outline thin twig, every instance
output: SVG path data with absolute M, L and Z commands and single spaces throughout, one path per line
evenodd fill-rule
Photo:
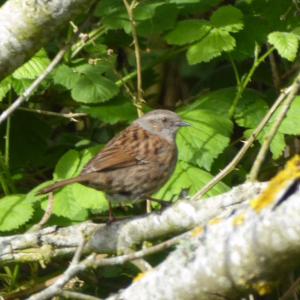
M 14 111 L 20 107 L 23 102 L 28 101 L 30 97 L 36 90 L 40 85 L 57 66 L 63 58 L 67 52 L 72 46 L 74 42 L 80 35 L 80 30 L 76 33 L 66 45 L 62 47 L 47 67 L 33 83 L 14 101 L 12 105 L 7 108 L 0 116 L 0 124 L 4 122 Z M 85 27 L 88 23 L 90 18 L 90 14 L 87 15 L 89 16 L 87 19 L 82 25 L 80 29 Z M 91 7 L 90 10 L 91 12 L 97 4 L 96 0 Z
M 250 172 L 249 179 L 251 181 L 255 181 L 257 178 L 259 171 L 264 160 L 266 156 L 271 143 L 279 129 L 297 93 L 300 87 L 300 75 L 298 75 L 294 82 L 292 86 L 292 88 L 284 102 L 282 104 L 282 109 L 279 114 L 269 132 L 265 138 Z
M 232 118 L 234 114 L 240 100 L 244 91 L 248 85 L 252 78 L 254 73 L 256 70 L 265 59 L 273 52 L 275 48 L 273 47 L 272 47 L 265 53 L 262 56 L 258 57 L 258 52 L 259 50 L 257 45 L 255 48 L 255 56 L 252 67 L 251 68 L 247 75 L 238 85 L 237 92 L 230 108 L 228 114 L 230 118 Z
M 97 255 L 93 253 L 86 258 L 80 262 L 76 263 L 71 263 L 67 269 L 55 283 L 51 286 L 40 292 L 35 294 L 28 298 L 28 300 L 45 300 L 60 294 L 64 286 L 75 276 L 79 273 L 89 268 L 92 268 L 106 266 L 121 265 L 127 262 L 145 257 L 145 256 L 153 254 L 167 249 L 177 244 L 180 240 L 181 236 L 176 237 L 156 245 L 146 249 L 140 250 L 136 252 L 128 254 L 110 258 L 103 258 L 103 255 Z
M 0 124 L 4 122 L 23 102 L 28 100 L 29 98 L 39 86 L 54 69 L 59 64 L 67 50 L 69 49 L 70 45 L 65 45 L 57 54 L 48 66 L 40 76 L 32 83 L 30 87 L 26 89 L 24 93 L 17 98 L 10 107 L 5 110 L 0 116 Z
M 44 110 L 27 108 L 23 107 L 19 107 L 18 110 L 20 110 L 34 113 L 41 114 L 47 116 L 51 116 L 65 118 L 70 119 L 70 121 L 74 122 L 78 122 L 78 120 L 76 118 L 88 116 L 87 115 L 86 113 L 71 113 L 73 112 L 65 113 L 60 113 L 49 111 Z
M 271 69 L 273 82 L 274 86 L 276 90 L 276 91 L 280 91 L 281 82 L 280 77 L 278 70 L 278 69 L 275 58 L 274 53 L 271 53 L 269 57 Z M 269 48 L 270 48 L 269 44 L 268 47 Z
M 66 299 L 70 299 L 87 300 L 102 300 L 99 298 L 94 296 L 88 295 L 82 293 L 71 291 L 63 291 L 59 294 L 62 296 Z
M 296 291 L 299 289 L 300 281 L 300 277 L 298 277 L 292 284 L 284 294 L 279 300 L 286 300 L 290 299 L 290 298 L 295 292 Z
M 199 191 L 193 196 L 193 200 L 200 199 L 204 195 L 219 182 L 232 171 L 234 170 L 237 165 L 251 146 L 273 115 L 289 93 L 291 92 L 293 88 L 296 83 L 294 80 L 293 84 L 281 92 L 281 93 L 273 105 L 259 124 L 248 139 L 244 143 L 242 147 L 230 163 L 222 170 L 210 181 Z
M 136 25 L 136 21 L 135 21 L 133 12 L 136 6 L 137 6 L 137 1 L 135 0 L 131 0 L 133 1 L 129 4 L 127 0 L 123 0 L 123 2 L 126 8 L 131 26 L 133 40 L 135 51 L 136 64 L 137 72 L 137 90 L 135 102 L 135 105 L 137 109 L 138 115 L 139 117 L 143 115 L 143 104 L 144 100 L 143 99 L 142 78 L 142 67 L 140 50 L 137 32 Z
M 43 226 L 47 223 L 51 216 L 53 211 L 54 201 L 55 198 L 54 197 L 53 193 L 49 193 L 48 198 L 48 204 L 44 214 L 42 218 L 39 222 L 39 223 L 32 226 L 28 231 L 28 232 L 32 232 L 40 230 Z

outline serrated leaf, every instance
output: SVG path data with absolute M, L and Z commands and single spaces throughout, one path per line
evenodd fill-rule
M 34 79 L 38 77 L 47 67 L 49 65 L 50 61 L 45 50 L 43 49 L 42 49 L 36 53 L 30 60 L 15 71 L 12 75 L 15 79 Z
M 170 179 L 163 187 L 159 192 L 155 194 L 154 198 L 169 200 L 179 195 L 184 190 L 188 190 L 190 195 L 194 194 L 198 191 L 209 181 L 214 177 L 207 172 L 196 167 L 180 160 L 177 164 L 176 170 Z M 207 197 L 223 193 L 230 189 L 223 183 L 221 182 L 218 184 L 206 194 Z
M 154 17 L 156 8 L 164 4 L 164 1 L 155 1 L 147 3 L 144 2 L 140 2 L 138 6 L 134 9 L 134 17 L 137 22 L 142 21 L 153 18 Z
M 55 197 L 53 209 L 53 213 L 58 216 L 66 217 L 67 218 L 74 221 L 82 221 L 86 220 L 88 216 L 88 212 L 87 209 L 85 209 L 78 203 L 76 199 L 76 195 L 74 194 L 73 185 L 69 185 L 55 193 Z M 42 202 L 42 208 L 46 210 L 48 200 L 47 199 Z
M 0 101 L 4 100 L 3 99 L 11 88 L 12 87 L 11 82 L 11 77 L 9 77 L 5 78 L 5 79 L 1 81 L 0 86 Z
M 300 135 L 300 117 L 299 119 L 300 113 L 300 96 L 296 96 L 288 112 L 279 129 L 280 132 L 285 134 L 294 135 Z M 278 112 L 274 114 L 273 120 L 277 119 Z
M 11 83 L 12 87 L 16 93 L 16 94 L 20 95 L 32 84 L 33 80 L 31 79 L 16 79 L 13 77 L 11 77 Z
M 268 35 L 268 42 L 274 46 L 280 55 L 281 56 L 286 59 L 290 61 L 294 61 L 298 50 L 298 46 L 299 40 L 297 35 L 293 33 L 285 32 L 273 32 Z
M 80 155 L 78 151 L 72 150 L 70 150 L 67 152 L 61 157 L 56 166 L 53 175 L 54 179 L 64 179 L 74 177 L 78 172 L 78 168 L 80 164 Z
M 183 161 L 190 162 L 206 169 L 206 170 L 210 170 L 212 164 L 215 158 L 217 158 L 228 145 L 230 140 L 230 136 L 232 132 L 232 122 L 225 116 L 220 115 L 216 118 L 216 113 L 207 110 L 196 109 L 179 114 L 182 118 L 192 125 L 191 127 L 181 129 L 178 135 L 177 141 L 179 149 L 179 158 Z
M 282 155 L 284 150 L 286 146 L 284 136 L 285 135 L 277 131 L 277 133 L 273 139 L 270 146 L 270 150 L 272 154 L 273 159 L 277 159 Z M 258 137 L 258 140 L 261 145 L 264 143 L 265 139 L 265 137 L 269 132 L 270 127 L 268 126 L 267 126 Z M 244 132 L 245 137 L 248 139 L 253 132 L 253 129 L 249 129 Z
M 80 79 L 80 75 L 73 69 L 66 65 L 62 64 L 55 70 L 53 76 L 53 80 L 55 84 L 59 84 L 67 88 L 68 89 L 72 89 L 78 80 Z
M 115 124 L 119 122 L 125 121 L 127 122 L 132 121 L 137 118 L 137 113 L 135 107 L 130 100 L 125 98 L 117 97 L 108 102 L 102 104 L 90 106 L 81 106 L 79 110 L 81 112 L 87 113 L 91 116 L 111 125 Z
M 210 33 L 206 36 L 199 42 L 189 48 L 187 52 L 187 57 L 189 64 L 195 64 L 203 62 L 207 62 L 216 57 L 221 55 L 223 51 L 224 52 L 228 52 L 234 49 L 235 45 L 236 45 L 235 40 L 228 32 L 217 28 L 215 28 L 210 31 Z
M 90 147 L 86 149 L 84 149 L 81 153 L 80 158 L 80 162 L 78 166 L 77 171 L 78 173 L 81 172 L 81 171 L 93 157 L 96 156 L 103 146 L 104 145 L 95 145 L 97 146 Z
M 269 108 L 266 101 L 254 90 L 247 89 L 243 94 L 242 99 L 240 100 L 234 115 L 235 120 L 239 126 L 246 128 L 255 128 L 260 122 L 263 118 L 267 112 Z M 234 95 L 231 96 L 234 97 Z
M 103 192 L 90 188 L 80 184 L 75 184 L 71 186 L 71 188 L 74 198 L 74 200 L 77 201 L 80 206 L 87 209 L 96 209 L 100 212 L 103 212 L 108 210 L 108 203 Z
M 241 11 L 237 8 L 230 5 L 226 6 L 224 6 L 220 7 L 217 11 L 215 11 L 211 17 L 211 22 L 215 27 L 220 28 L 229 32 L 237 32 L 243 29 L 244 24 L 243 23 L 243 15 Z
M 118 86 L 112 81 L 102 76 L 96 77 L 91 74 L 85 74 L 81 76 L 81 77 L 73 88 L 71 94 L 74 100 L 84 103 L 99 103 L 107 101 L 113 97 L 118 94 L 119 90 Z
M 175 29 L 170 32 L 166 37 L 166 41 L 170 44 L 178 45 L 182 45 L 194 42 L 195 41 L 199 40 L 209 33 L 209 31 L 213 29 L 212 28 L 210 24 L 206 21 L 202 20 L 185 20 L 177 23 Z
M 26 201 L 25 195 L 11 195 L 0 199 L 0 231 L 9 231 L 18 228 L 25 223 L 30 220 L 33 214 L 33 210 L 32 203 Z

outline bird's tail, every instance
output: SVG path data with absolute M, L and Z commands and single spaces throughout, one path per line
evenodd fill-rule
M 84 177 L 83 176 L 80 176 L 76 177 L 60 181 L 53 184 L 39 191 L 38 190 L 38 194 L 45 194 L 51 192 L 53 192 L 67 185 L 74 183 L 78 183 L 86 181 Z

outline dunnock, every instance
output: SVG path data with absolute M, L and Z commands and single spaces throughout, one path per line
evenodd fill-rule
M 77 177 L 58 182 L 40 191 L 41 194 L 55 191 L 67 185 L 74 183 L 80 183 L 102 191 L 107 194 L 109 201 L 115 202 L 128 200 L 137 201 L 145 200 L 162 187 L 171 176 L 176 166 L 177 158 L 176 133 L 181 126 L 190 126 L 185 122 L 175 113 L 171 111 L 158 109 L 146 114 L 135 121 L 128 127 L 122 131 L 105 146 L 87 165 Z

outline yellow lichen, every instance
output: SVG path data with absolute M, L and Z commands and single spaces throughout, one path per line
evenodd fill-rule
M 284 169 L 277 174 L 270 182 L 266 189 L 258 198 L 254 199 L 250 202 L 251 207 L 257 212 L 259 212 L 270 205 L 278 199 L 278 198 L 286 189 L 293 181 L 300 178 L 300 156 L 297 155 L 287 163 Z
M 233 225 L 237 226 L 242 225 L 245 221 L 245 215 L 243 214 L 241 214 L 237 216 L 233 219 Z
M 191 232 L 192 237 L 197 237 L 203 234 L 204 230 L 203 227 L 199 226 L 198 226 L 194 228 Z
M 260 296 L 262 296 L 270 294 L 272 292 L 272 288 L 271 284 L 265 281 L 259 281 L 252 285 L 253 287 L 257 292 Z
M 144 273 L 140 273 L 133 279 L 133 283 L 137 282 L 143 279 L 149 272 L 142 272 Z
M 209 220 L 208 224 L 210 225 L 219 224 L 222 220 L 222 219 L 217 217 L 215 218 L 214 218 L 210 220 Z

